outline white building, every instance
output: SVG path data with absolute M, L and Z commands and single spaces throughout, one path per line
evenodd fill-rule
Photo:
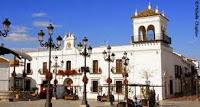
M 0 86 L 0 92 L 3 91 L 8 91 L 9 89 L 9 75 L 10 71 L 9 66 L 9 60 L 5 58 L 1 57 L 0 58 L 0 73 L 1 77 L 0 80 L 0 84 L 1 88 Z
M 123 83 L 122 70 L 123 67 L 121 58 L 126 51 L 130 60 L 128 67 L 129 75 L 128 79 L 129 84 L 146 84 L 146 82 L 150 81 L 150 85 L 159 87 L 154 87 L 157 96 L 161 99 L 169 98 L 179 93 L 183 93 L 188 90 L 189 93 L 193 88 L 193 83 L 194 79 L 191 77 L 195 70 L 195 60 L 192 60 L 174 52 L 172 47 L 170 46 L 171 40 L 167 32 L 168 19 L 165 15 L 161 13 L 158 9 L 153 9 L 149 4 L 148 9 L 141 12 L 136 11 L 134 16 L 132 17 L 133 25 L 133 38 L 132 43 L 126 45 L 112 46 L 111 52 L 115 53 L 115 61 L 111 65 L 111 74 L 113 87 L 112 92 L 115 96 L 116 99 L 118 95 L 117 92 L 119 93 L 120 98 L 124 98 L 124 88 L 121 88 Z M 61 66 L 57 68 L 59 73 L 56 77 L 60 86 L 58 90 L 57 94 L 62 95 L 64 90 L 61 86 L 67 86 L 69 85 L 78 87 L 76 91 L 80 97 L 82 95 L 83 89 L 82 74 L 80 69 L 84 64 L 84 58 L 80 55 L 76 45 L 76 39 L 74 34 L 68 33 L 64 38 L 64 47 L 60 50 L 56 51 L 52 51 L 52 65 L 56 64 L 55 63 L 54 57 L 58 55 L 58 65 Z M 105 50 L 107 46 L 101 46 L 92 48 L 92 54 L 87 60 L 87 65 L 91 70 L 87 74 L 89 81 L 87 85 L 87 95 L 89 99 L 96 99 L 98 92 L 99 86 L 105 86 L 108 75 L 108 63 L 104 60 L 102 52 Z M 28 76 L 35 80 L 38 88 L 42 90 L 41 84 L 45 84 L 45 77 L 44 73 L 48 68 L 48 61 L 49 51 L 42 50 L 36 49 L 37 51 L 26 52 L 34 59 L 29 63 L 32 72 Z M 137 96 L 141 95 L 141 91 L 140 87 L 129 87 L 129 97 L 132 98 L 136 94 Z M 22 72 L 23 66 L 16 68 L 16 72 Z M 107 94 L 107 88 L 103 88 L 101 92 Z M 53 85 L 55 76 L 55 74 L 51 82 Z M 66 74 L 61 72 L 66 70 Z M 13 67 L 9 70 L 13 71 Z M 52 72 L 56 68 L 52 68 Z

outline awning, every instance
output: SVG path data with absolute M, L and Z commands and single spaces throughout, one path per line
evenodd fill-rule
M 23 58 L 28 60 L 31 61 L 32 59 L 33 58 L 29 55 L 25 53 L 18 51 L 7 48 L 6 47 L 0 46 L 0 55 L 8 54 L 12 54 L 19 58 L 19 59 Z

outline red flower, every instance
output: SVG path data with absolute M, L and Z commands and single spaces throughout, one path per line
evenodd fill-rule
M 12 73 L 12 77 L 15 77 L 16 76 L 16 72 L 14 70 Z
M 64 76 L 64 71 L 62 70 L 58 70 L 58 71 L 57 75 L 61 75 Z
M 102 69 L 100 67 L 99 69 L 99 73 L 102 73 Z
M 109 76 L 107 79 L 107 83 L 110 84 L 112 83 L 112 80 Z
M 52 73 L 47 72 L 46 74 L 46 78 L 47 80 L 51 80 L 52 78 Z
M 88 79 L 87 76 L 84 76 L 82 80 L 83 82 L 87 84 L 88 83 Z
M 125 86 L 126 85 L 128 84 L 128 80 L 126 78 L 124 81 Z

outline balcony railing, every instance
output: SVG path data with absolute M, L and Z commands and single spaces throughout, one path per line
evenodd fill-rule
M 30 70 L 27 70 L 27 75 L 32 75 L 33 74 L 33 70 L 32 69 L 28 69 Z
M 189 73 L 185 73 L 185 77 L 191 77 L 191 73 L 187 72 Z
M 122 70 L 124 69 L 122 68 L 119 70 L 118 71 L 116 67 L 112 67 L 111 70 L 112 73 L 115 74 L 122 74 L 124 72 Z
M 100 68 L 96 69 L 98 70 L 90 69 L 90 74 L 101 74 L 102 73 L 102 69 Z
M 81 70 L 58 70 L 57 75 L 67 76 L 74 75 L 81 75 L 83 73 L 79 71 Z
M 166 36 L 168 35 L 163 34 L 163 42 L 168 43 L 166 44 L 171 44 L 171 37 Z
M 137 40 L 135 41 L 133 36 L 132 38 L 132 42 L 135 43 L 145 43 L 150 42 L 161 41 L 168 44 L 171 44 L 171 37 L 170 37 L 166 34 L 162 34 L 158 33 L 156 34 L 154 35 L 156 36 L 157 35 L 161 35 L 159 37 L 154 37 L 154 39 L 149 39 L 147 38 L 143 40 Z M 135 36 L 140 37 L 138 35 Z M 140 38 L 135 38 L 138 39 Z

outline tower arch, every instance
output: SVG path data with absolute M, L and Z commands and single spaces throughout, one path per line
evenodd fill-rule
M 148 41 L 155 40 L 155 29 L 154 25 L 149 25 L 147 28 L 147 39 Z
M 167 28 L 168 20 L 166 16 L 160 11 L 159 12 L 158 8 L 155 9 L 149 5 L 148 8 L 142 11 L 138 11 L 136 10 L 135 14 L 131 17 L 133 22 L 133 35 L 132 39 L 133 43 L 148 42 L 155 42 L 153 41 L 159 42 L 157 41 L 163 42 L 170 45 L 171 43 L 171 39 L 167 34 Z
M 138 41 L 146 41 L 146 30 L 144 26 L 140 26 L 138 29 L 138 38 L 139 36 Z

